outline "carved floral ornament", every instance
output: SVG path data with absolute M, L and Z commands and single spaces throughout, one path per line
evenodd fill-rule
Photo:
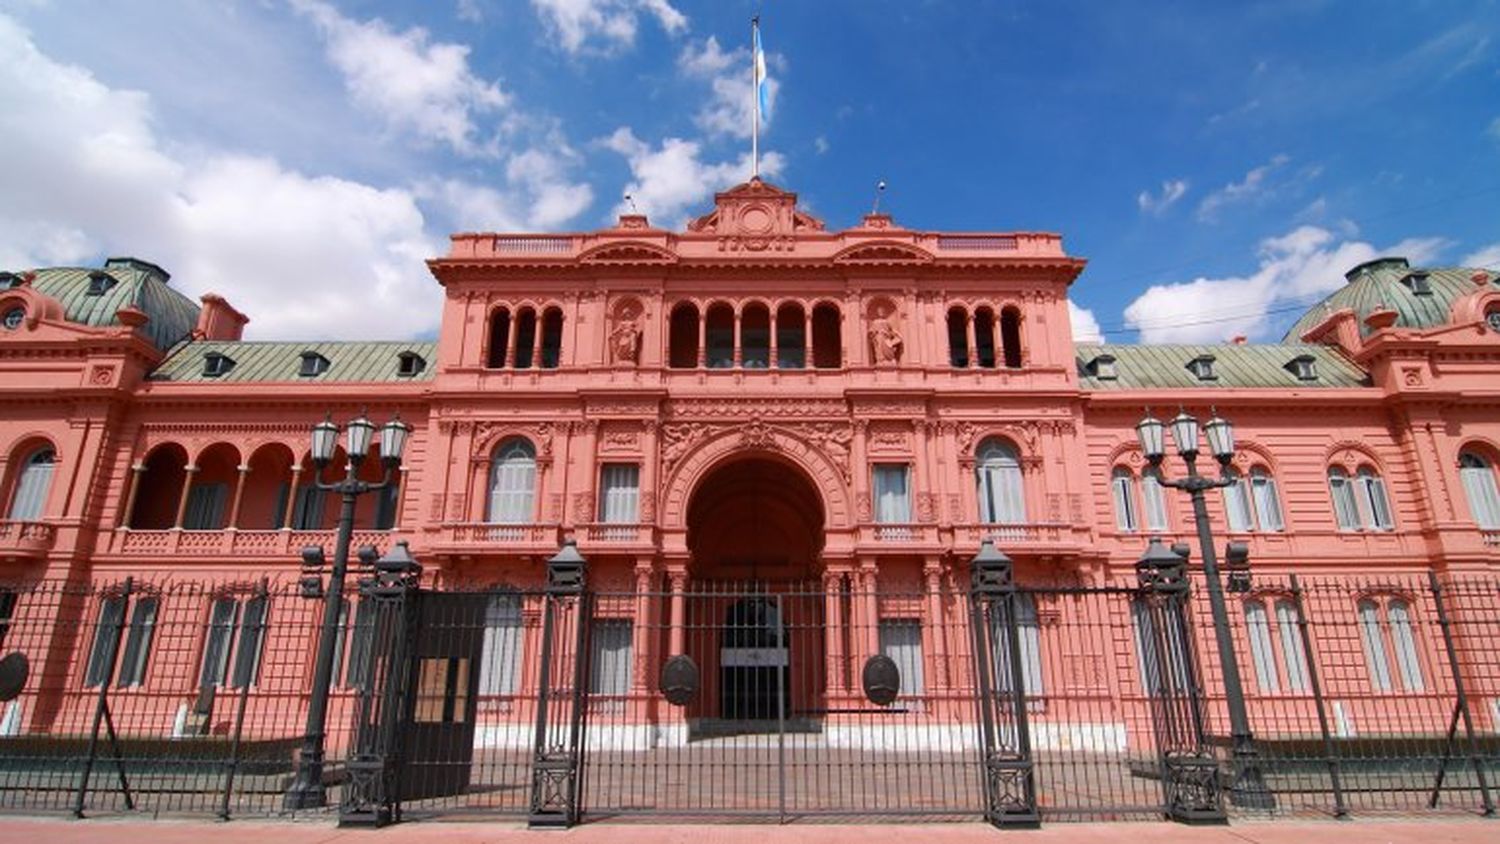
M 768 423 L 756 416 L 748 423 L 704 422 L 668 422 L 661 427 L 661 456 L 664 468 L 669 472 L 694 448 L 707 441 L 731 431 L 738 431 L 740 444 L 745 447 L 772 450 L 780 448 L 775 435 L 791 437 L 823 451 L 841 471 L 847 483 L 849 476 L 849 450 L 853 432 L 847 423 L 822 422 Z
M 531 424 L 520 424 L 492 421 L 480 421 L 476 422 L 444 420 L 438 424 L 441 432 L 445 421 L 456 434 L 472 429 L 473 443 L 470 456 L 474 462 L 489 462 L 495 449 L 504 439 L 513 436 L 523 437 L 531 441 L 536 449 L 538 461 L 548 461 L 552 458 L 555 423 L 543 422 Z

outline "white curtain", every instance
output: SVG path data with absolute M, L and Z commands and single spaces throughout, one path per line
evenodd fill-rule
M 1275 479 L 1263 467 L 1257 467 L 1251 471 L 1251 485 L 1254 497 L 1254 503 L 1260 531 L 1280 531 L 1285 528 Z
M 1460 474 L 1473 518 L 1482 529 L 1500 529 L 1500 491 L 1497 487 L 1494 470 L 1486 460 L 1472 453 L 1467 452 L 1460 455 Z
M 30 521 L 42 518 L 56 464 L 54 451 L 48 447 L 33 453 L 26 459 L 15 487 L 8 518 L 17 521 Z
M 1022 677 L 1027 697 L 1038 697 L 1044 693 L 1044 687 L 1039 622 L 1035 604 L 1031 595 L 1016 594 L 1018 637 L 1021 660 Z M 991 617 L 993 637 L 996 688 L 1001 691 L 1011 691 L 1011 675 L 1008 639 L 1005 628 L 1000 623 L 1000 617 L 997 613 Z
M 1121 531 L 1136 531 L 1139 526 L 1132 490 L 1134 479 L 1131 471 L 1123 467 L 1117 467 L 1113 472 L 1111 482 L 1117 522 L 1117 528 Z
M 924 667 L 920 621 L 912 619 L 886 619 L 879 622 L 879 641 L 881 653 L 893 660 L 897 665 L 900 677 L 900 695 L 905 696 L 917 696 L 924 693 Z
M 1362 467 L 1357 474 L 1357 481 L 1368 515 L 1366 526 L 1380 530 L 1391 530 L 1394 525 L 1389 503 L 1382 478 L 1369 467 Z
M 1233 470 L 1228 470 L 1226 474 L 1236 479 L 1235 483 L 1222 488 L 1222 492 L 1228 525 L 1231 532 L 1246 532 L 1252 529 L 1252 516 L 1248 485 L 1248 481 Z
M 1023 524 L 1026 520 L 1022 473 L 1019 461 L 1014 451 L 1000 442 L 989 440 L 981 444 L 976 467 L 978 493 L 981 521 L 990 524 Z
M 1168 519 L 1165 498 L 1158 471 L 1154 469 L 1149 469 L 1141 474 L 1141 493 L 1147 529 L 1153 531 L 1165 531 L 1168 526 Z
M 536 477 L 536 463 L 534 451 L 528 442 L 518 439 L 505 442 L 497 449 L 491 468 L 488 523 L 521 524 L 531 523 L 534 518 L 534 500 Z
M 904 464 L 879 464 L 874 467 L 874 492 L 876 501 L 875 520 L 880 523 L 902 524 L 911 522 L 911 511 L 908 478 L 910 468 Z
M 1365 653 L 1372 687 L 1377 691 L 1388 691 L 1391 687 L 1391 677 L 1380 624 L 1378 607 L 1372 600 L 1361 600 L 1357 606 L 1358 616 L 1361 638 Z
M 1309 691 L 1308 674 L 1301 630 L 1297 624 L 1296 608 L 1290 600 L 1282 599 L 1275 602 L 1276 622 L 1280 639 L 1289 690 L 1299 692 Z
M 1404 600 L 1394 599 L 1387 604 L 1387 616 L 1398 669 L 1404 689 L 1408 691 L 1421 691 L 1425 688 L 1411 620 L 1409 606 Z
M 1264 602 L 1258 601 L 1247 601 L 1244 606 L 1246 618 L 1248 637 L 1259 691 L 1263 694 L 1276 693 L 1280 691 L 1280 682 L 1275 660 L 1268 616 Z
M 518 690 L 522 635 L 522 614 L 521 597 L 513 593 L 501 593 L 491 597 L 487 605 L 479 682 L 479 695 L 512 695 Z
M 605 464 L 601 472 L 600 521 L 608 523 L 634 523 L 638 521 L 639 493 L 639 467 L 635 464 Z
M 592 634 L 592 655 L 590 691 L 595 694 L 608 695 L 622 695 L 629 692 L 631 677 L 633 623 L 628 619 L 602 619 L 595 622 Z
M 1329 487 L 1333 502 L 1337 526 L 1341 530 L 1357 530 L 1361 526 L 1355 491 L 1346 472 L 1341 468 L 1335 467 L 1328 470 Z

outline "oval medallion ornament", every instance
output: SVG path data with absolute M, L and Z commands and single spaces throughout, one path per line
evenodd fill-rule
M 862 674 L 863 687 L 866 697 L 873 703 L 880 706 L 885 706 L 894 702 L 900 691 L 900 671 L 894 660 L 885 655 L 874 655 L 866 661 Z
M 29 664 L 25 655 L 19 652 L 13 652 L 0 659 L 0 702 L 8 702 L 18 697 L 23 690 L 29 674 Z
M 662 668 L 661 690 L 669 703 L 679 706 L 684 706 L 696 697 L 700 684 L 700 675 L 698 667 L 689 655 L 679 654 L 669 658 Z

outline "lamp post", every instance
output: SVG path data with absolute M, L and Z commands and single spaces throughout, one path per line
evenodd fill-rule
M 396 417 L 381 428 L 379 455 L 383 470 L 383 479 L 375 484 L 361 480 L 356 476 L 368 453 L 376 426 L 363 413 L 345 426 L 348 461 L 344 478 L 328 484 L 322 480 L 322 473 L 332 461 L 340 429 L 329 417 L 313 426 L 311 456 L 316 469 L 314 483 L 319 490 L 339 492 L 342 499 L 329 587 L 324 594 L 325 603 L 303 744 L 300 752 L 296 777 L 284 796 L 284 809 L 291 810 L 322 807 L 326 805 L 326 791 L 323 784 L 324 745 L 328 699 L 332 682 L 334 656 L 357 499 L 362 494 L 386 488 L 400 463 L 410 429 Z M 310 548 L 304 550 L 304 560 L 321 557 Z
M 1173 443 L 1188 470 L 1183 478 L 1171 480 L 1159 476 L 1161 485 L 1188 492 L 1191 497 L 1224 684 L 1231 730 L 1231 752 L 1234 776 L 1231 786 L 1231 802 L 1242 807 L 1270 809 L 1275 807 L 1275 798 L 1265 783 L 1248 718 L 1242 681 L 1237 661 L 1205 497 L 1206 490 L 1230 486 L 1239 480 L 1228 474 L 1228 467 L 1235 453 L 1232 424 L 1215 414 L 1203 427 L 1210 451 L 1221 467 L 1221 476 L 1216 479 L 1199 474 L 1195 465 L 1199 454 L 1199 420 L 1183 411 L 1170 421 Z M 1148 413 L 1135 427 L 1144 458 L 1159 472 L 1165 456 L 1165 424 Z

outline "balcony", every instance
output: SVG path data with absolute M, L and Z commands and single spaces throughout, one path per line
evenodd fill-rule
M 42 522 L 0 520 L 0 560 L 32 561 L 42 559 L 52 547 L 56 536 L 56 530 L 52 525 Z
M 592 523 L 580 526 L 579 537 L 581 542 L 587 544 L 618 545 L 644 545 L 649 546 L 654 544 L 654 525 L 639 523 Z
M 332 549 L 336 536 L 335 530 L 241 530 L 233 529 L 202 531 L 194 530 L 138 530 L 122 528 L 110 533 L 104 553 L 123 556 L 227 557 L 268 559 L 295 558 L 302 547 L 309 545 L 322 545 Z M 356 549 L 364 545 L 372 545 L 383 551 L 393 535 L 392 531 L 356 530 L 352 536 L 351 547 Z
M 905 549 L 924 546 L 936 546 L 939 542 L 936 525 L 913 523 L 879 523 L 859 526 L 859 541 L 861 545 L 874 546 L 880 549 L 895 548 Z
M 512 524 L 479 522 L 475 523 L 450 523 L 441 526 L 431 549 L 440 553 L 472 553 L 490 551 L 552 553 L 558 549 L 561 538 L 559 525 L 552 523 Z

